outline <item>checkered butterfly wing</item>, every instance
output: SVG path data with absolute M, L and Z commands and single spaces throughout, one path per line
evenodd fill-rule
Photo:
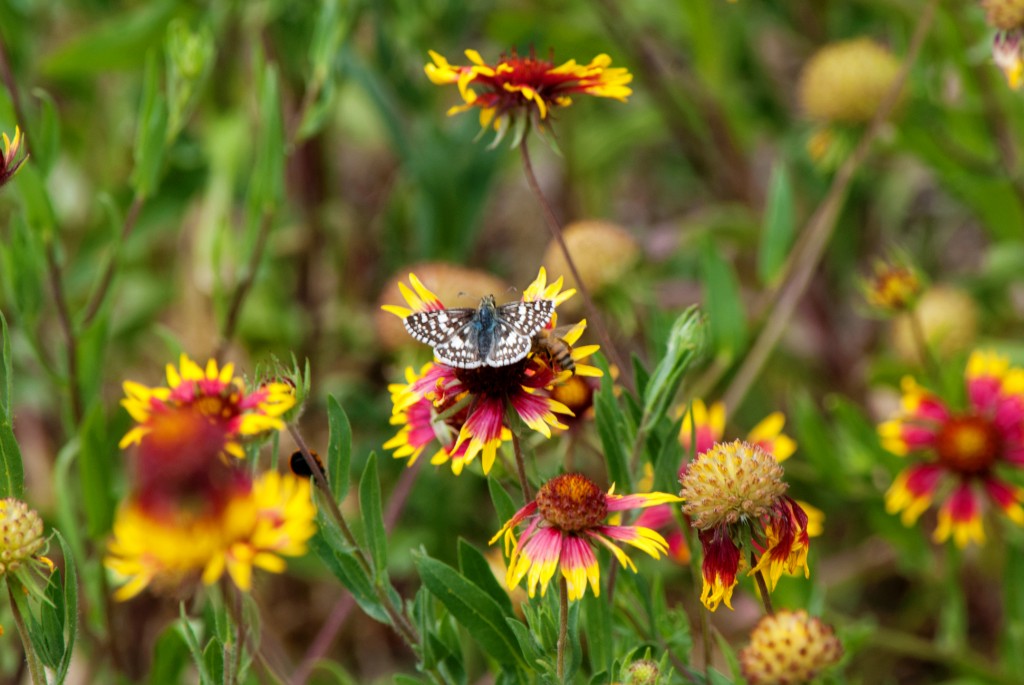
M 497 308 L 493 343 L 487 355 L 486 362 L 489 366 L 498 367 L 514 364 L 527 356 L 532 348 L 532 337 L 549 322 L 554 311 L 554 303 L 550 300 L 535 300 L 508 303 Z

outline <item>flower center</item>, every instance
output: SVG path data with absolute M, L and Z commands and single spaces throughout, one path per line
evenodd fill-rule
M 574 532 L 595 527 L 601 524 L 607 514 L 607 501 L 605 495 L 595 483 L 581 474 L 564 474 L 551 479 L 542 486 L 536 498 L 541 515 L 550 523 L 564 532 Z
M 1002 438 L 998 430 L 989 420 L 976 415 L 950 417 L 943 425 L 936 436 L 935 446 L 940 461 L 949 468 L 965 474 L 976 474 L 989 469 L 1000 453 L 1002 445 Z
M 455 369 L 455 375 L 467 391 L 475 395 L 483 395 L 493 397 L 504 397 L 519 391 L 524 381 L 528 380 L 525 374 L 527 358 L 519 362 L 505 366 L 495 367 L 484 365 L 474 369 Z
M 586 381 L 579 377 L 573 376 L 561 384 L 554 386 L 550 392 L 552 398 L 568 406 L 578 418 L 593 405 L 593 390 Z

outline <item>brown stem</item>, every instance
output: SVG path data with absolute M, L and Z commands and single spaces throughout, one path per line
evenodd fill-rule
M 923 43 L 936 11 L 938 0 L 931 0 L 921 13 L 905 60 L 900 72 L 879 107 L 868 129 L 852 153 L 839 169 L 826 195 L 809 220 L 804 230 L 803 249 L 796 255 L 791 276 L 779 290 L 779 295 L 767 317 L 765 324 L 723 396 L 724 404 L 733 410 L 737 409 L 787 327 L 814 274 L 831 237 L 853 177 L 864 161 L 895 105 Z
M 272 216 L 271 212 L 265 212 L 262 217 L 257 236 L 256 242 L 253 248 L 245 274 L 236 286 L 229 304 L 220 342 L 217 347 L 213 356 L 218 359 L 222 358 L 234 335 L 243 304 L 254 282 L 269 235 L 272 224 Z
M 109 261 L 91 300 L 87 307 L 82 322 L 83 328 L 88 326 L 98 313 L 104 302 L 116 271 L 120 251 L 132 232 L 145 200 L 144 196 L 136 193 L 126 215 L 118 241 L 114 248 Z
M 47 245 L 45 251 L 46 255 L 48 275 L 52 289 L 59 322 L 66 341 L 67 378 L 72 415 L 76 426 L 80 425 L 84 417 L 84 413 L 81 401 L 81 390 L 77 351 L 77 338 L 68 308 L 62 283 L 60 267 L 57 261 L 56 247 L 52 240 Z
M 527 182 L 541 207 L 545 222 L 552 236 L 559 246 L 574 279 L 578 290 L 583 299 L 589 320 L 593 325 L 609 358 L 620 370 L 622 383 L 633 392 L 632 369 L 623 363 L 604 323 L 603 318 L 597 309 L 586 285 L 581 278 L 564 238 L 561 226 L 543 192 L 535 175 L 528 148 L 528 136 L 524 135 L 519 146 Z
M 375 575 L 370 561 L 343 516 L 322 472 L 310 453 L 309 449 L 297 428 L 292 424 L 288 424 L 288 430 L 313 473 L 314 482 L 328 505 L 328 512 L 345 539 L 354 548 L 356 561 L 368 578 L 372 579 Z M 394 628 L 414 651 L 420 642 L 419 634 L 400 608 L 396 608 L 380 583 L 374 583 L 374 591 L 383 608 L 388 615 Z
M 763 574 L 762 570 L 757 570 L 754 574 L 764 608 L 767 615 L 773 615 L 774 611 L 771 603 L 770 592 Z M 752 567 L 756 567 L 757 559 L 753 551 L 750 552 L 750 562 Z
M 557 644 L 557 678 L 560 683 L 564 683 L 565 663 L 565 654 L 567 645 L 568 625 L 568 592 L 567 581 L 564 576 L 560 576 L 559 585 L 559 605 L 560 609 L 559 614 L 559 634 Z
M 518 476 L 524 499 L 524 503 L 530 503 L 533 499 L 532 491 L 526 474 L 524 457 L 521 448 L 519 435 L 516 430 L 511 430 L 513 448 L 514 452 Z

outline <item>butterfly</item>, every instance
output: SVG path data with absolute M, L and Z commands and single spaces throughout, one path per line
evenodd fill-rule
M 414 339 L 433 347 L 436 358 L 444 364 L 461 369 L 474 369 L 482 366 L 499 367 L 511 365 L 525 358 L 531 352 L 533 336 L 549 322 L 556 306 L 552 300 L 517 301 L 497 306 L 493 294 L 483 297 L 478 308 L 455 308 L 416 312 L 404 318 L 405 328 Z

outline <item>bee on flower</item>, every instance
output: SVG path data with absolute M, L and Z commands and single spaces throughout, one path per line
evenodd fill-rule
M 510 413 L 532 430 L 550 437 L 552 428 L 566 429 L 559 416 L 572 416 L 572 411 L 549 394 L 551 389 L 573 376 L 533 348 L 533 335 L 556 324 L 556 307 L 574 294 L 574 290 L 562 290 L 562 279 L 549 284 L 543 268 L 518 301 L 497 306 L 489 296 L 484 298 L 479 308 L 445 308 L 438 298 L 411 273 L 409 279 L 412 289 L 400 284 L 408 307 L 386 305 L 383 309 L 402 318 L 413 337 L 432 345 L 437 360 L 422 368 L 419 374 L 407 369 L 406 384 L 391 385 L 393 405 L 392 423 L 402 428 L 385 446 L 398 458 L 410 457 L 410 466 L 426 447 L 436 441 L 440 447 L 431 460 L 435 465 L 450 461 L 456 475 L 480 454 L 484 473 L 489 473 L 501 443 L 511 438 Z M 577 375 L 600 375 L 600 370 L 583 362 L 596 349 L 593 345 L 570 350 L 569 355 Z M 583 328 L 578 328 L 566 339 L 575 342 Z
M 492 128 L 497 132 L 497 144 L 516 120 L 533 124 L 542 130 L 554 109 L 571 106 L 573 94 L 582 94 L 615 99 L 624 102 L 632 92 L 628 85 L 633 77 L 625 68 L 610 68 L 611 58 L 605 54 L 598 55 L 588 64 L 579 64 L 572 59 L 556 67 L 553 59 L 539 59 L 531 49 L 529 56 L 521 57 L 514 49 L 510 55 L 503 55 L 494 66 L 487 64 L 477 50 L 465 50 L 469 65 L 452 65 L 446 58 L 434 51 L 429 52 L 432 61 L 423 68 L 431 82 L 437 85 L 457 84 L 463 103 L 447 110 L 449 116 L 478 107 L 480 124 L 483 129 Z
M 526 577 L 530 597 L 534 597 L 539 587 L 542 597 L 557 570 L 567 582 L 569 600 L 581 600 L 589 584 L 595 596 L 600 595 L 600 569 L 593 549 L 598 546 L 609 549 L 622 566 L 636 572 L 635 564 L 616 543 L 625 543 L 643 551 L 656 559 L 667 552 L 667 543 L 658 532 L 641 526 L 613 525 L 604 520 L 612 513 L 681 501 L 678 496 L 665 493 L 652 493 L 629 495 L 616 495 L 613 488 L 606 494 L 592 481 L 578 473 L 559 475 L 546 482 L 538 491 L 535 498 L 508 520 L 491 540 L 491 545 L 504 536 L 506 554 L 509 558 L 506 584 L 510 589 L 516 587 Z M 523 531 L 517 535 L 516 528 L 525 523 Z
M 900 514 L 903 523 L 910 527 L 935 501 L 940 502 L 934 540 L 941 543 L 952 537 L 957 546 L 964 547 L 971 542 L 982 544 L 986 540 L 982 521 L 987 502 L 1017 525 L 1024 525 L 1024 492 L 1005 476 L 1024 467 L 1024 369 L 1013 367 L 1005 357 L 986 351 L 975 351 L 969 358 L 965 372 L 966 406 L 957 407 L 920 385 L 909 376 L 902 380 L 902 408 L 896 417 L 881 424 L 878 430 L 884 447 L 893 454 L 910 457 L 915 461 L 899 474 L 886 494 L 886 508 L 892 514 Z

